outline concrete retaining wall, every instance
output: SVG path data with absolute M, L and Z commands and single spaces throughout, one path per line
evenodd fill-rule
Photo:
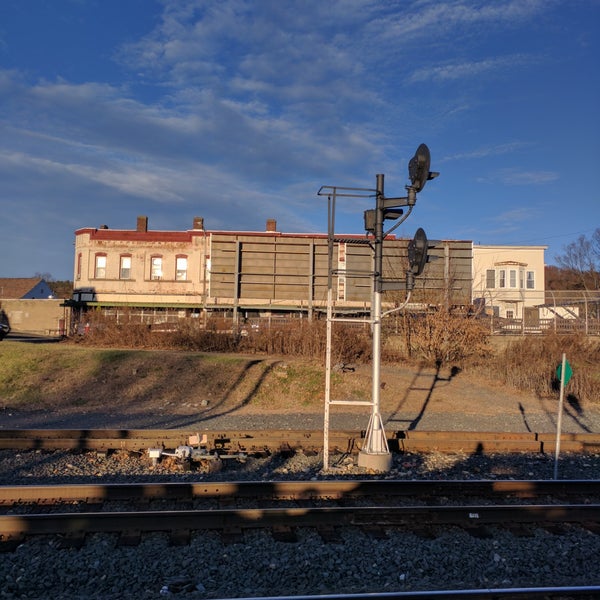
M 12 332 L 43 335 L 60 336 L 67 332 L 69 320 L 69 308 L 60 305 L 64 303 L 63 299 L 10 300 L 3 299 L 1 303 L 1 308 L 7 316 Z

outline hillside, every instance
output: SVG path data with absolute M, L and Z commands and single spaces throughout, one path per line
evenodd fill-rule
M 100 349 L 60 343 L 34 344 L 5 340 L 0 346 L 0 356 L 3 366 L 0 376 L 0 409 L 26 411 L 127 411 L 192 415 L 201 418 L 224 412 L 242 414 L 301 412 L 322 414 L 325 383 L 324 362 L 254 355 L 244 356 L 171 351 Z M 400 410 L 459 410 L 482 414 L 496 409 L 499 399 L 514 405 L 520 402 L 541 406 L 542 402 L 533 396 L 489 382 L 455 369 L 443 370 L 401 364 L 383 366 L 381 372 L 381 411 L 391 413 Z M 358 364 L 355 369 L 344 372 L 335 370 L 332 377 L 332 398 L 348 400 L 369 400 L 372 393 L 371 366 Z M 368 414 L 368 408 L 361 406 L 343 409 Z

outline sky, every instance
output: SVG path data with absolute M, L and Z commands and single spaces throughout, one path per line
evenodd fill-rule
M 135 230 L 137 215 L 148 215 L 150 230 L 191 230 L 194 216 L 202 216 L 207 229 L 264 231 L 267 218 L 276 219 L 278 232 L 327 233 L 327 197 L 317 195 L 320 187 L 375 189 L 377 173 L 385 175 L 385 197 L 404 197 L 409 183 L 408 162 L 422 142 L 431 150 L 431 170 L 441 172 L 419 192 L 414 210 L 394 233 L 411 239 L 420 226 L 430 239 L 471 240 L 477 244 L 545 245 L 548 265 L 572 242 L 600 227 L 600 202 L 597 182 L 600 153 L 600 0 L 43 0 L 1 0 L 0 5 L 0 277 L 30 277 L 42 273 L 56 280 L 73 280 L 74 231 L 85 226 Z M 376 206 L 371 194 L 359 198 L 340 196 L 336 201 L 335 233 L 364 233 L 363 212 Z

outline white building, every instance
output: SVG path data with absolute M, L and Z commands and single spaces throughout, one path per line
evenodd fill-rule
M 473 244 L 473 281 L 472 292 L 473 304 L 483 307 L 487 314 L 509 319 L 539 319 L 539 307 L 545 303 L 545 268 L 544 253 L 548 246 L 519 246 L 477 245 Z

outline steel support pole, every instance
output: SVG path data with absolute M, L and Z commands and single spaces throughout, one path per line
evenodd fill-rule
M 333 310 L 333 275 L 332 271 L 333 267 L 334 241 L 336 190 L 334 189 L 333 194 L 328 196 L 328 275 L 327 308 L 326 335 L 326 366 L 325 387 L 324 418 L 323 469 L 326 472 L 329 468 L 329 441 L 330 419 L 331 387 L 331 364 L 332 342 Z
M 391 469 L 392 457 L 389 450 L 380 412 L 380 388 L 381 333 L 382 291 L 381 281 L 383 258 L 383 232 L 384 210 L 383 206 L 384 194 L 384 174 L 377 174 L 376 194 L 375 247 L 373 284 L 374 288 L 372 314 L 372 411 L 368 425 L 364 444 L 358 456 L 358 465 L 367 468 L 384 473 Z

